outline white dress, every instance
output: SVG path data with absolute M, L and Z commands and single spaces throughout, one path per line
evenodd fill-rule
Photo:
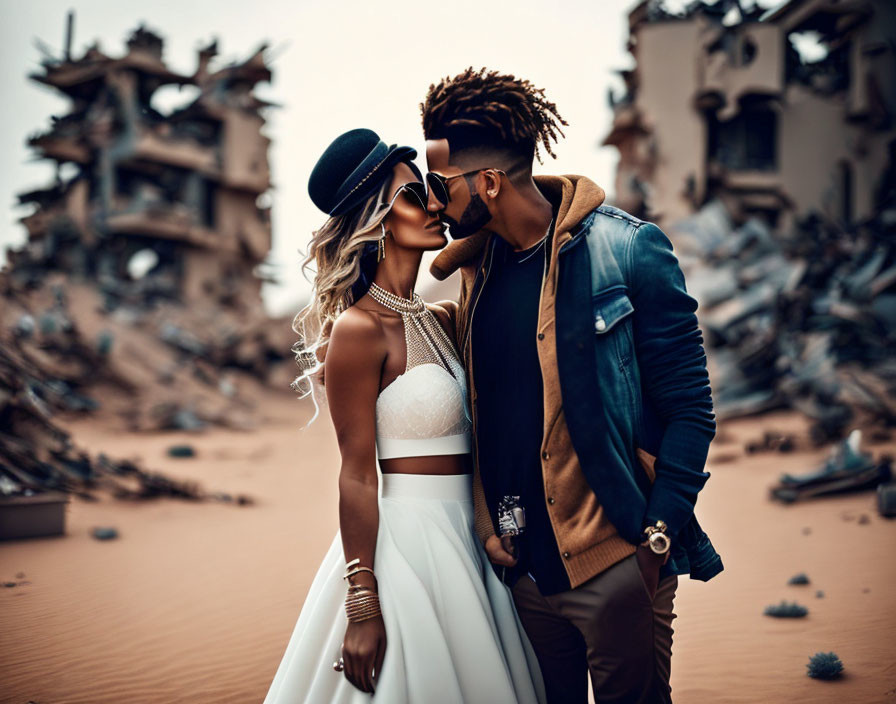
M 345 562 L 340 533 L 336 535 L 314 579 L 264 704 L 503 704 L 540 704 L 546 701 L 538 663 L 515 610 L 509 589 L 497 578 L 474 531 L 470 475 L 426 475 L 379 473 L 379 521 L 374 566 L 388 645 L 374 695 L 357 690 L 332 664 L 339 659 L 347 622 L 343 605 L 346 593 Z M 454 357 L 446 361 L 443 355 L 421 353 L 421 334 L 432 342 L 433 330 L 415 330 L 404 319 L 408 340 L 408 369 L 380 393 L 377 402 L 377 453 L 380 458 L 453 454 L 470 451 L 470 426 L 463 369 Z

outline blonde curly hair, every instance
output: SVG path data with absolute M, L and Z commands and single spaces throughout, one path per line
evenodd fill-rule
M 333 324 L 339 314 L 365 294 L 375 274 L 377 244 L 383 233 L 383 222 L 390 209 L 385 202 L 392 179 L 388 179 L 377 192 L 357 207 L 344 214 L 331 217 L 318 229 L 313 232 L 307 255 L 301 266 L 306 279 L 314 264 L 313 286 L 310 301 L 293 319 L 292 328 L 300 338 L 291 348 L 301 372 L 289 385 L 304 398 L 310 395 L 315 402 L 315 419 L 319 409 L 314 393 L 314 379 L 324 384 L 323 367 L 329 335 Z

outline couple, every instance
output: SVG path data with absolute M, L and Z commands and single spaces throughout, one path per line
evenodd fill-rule
M 708 477 L 703 467 L 715 427 L 701 334 L 671 243 L 658 227 L 603 204 L 604 191 L 584 176 L 532 176 L 532 162 L 566 124 L 541 90 L 510 75 L 470 70 L 430 87 L 422 108 L 428 174 L 422 178 L 412 147 L 388 146 L 368 129 L 351 130 L 331 143 L 312 170 L 308 194 L 330 218 L 314 233 L 308 260 L 317 263 L 313 299 L 298 320 L 318 327 L 295 348 L 304 372 L 295 382 L 322 381 L 341 452 L 339 532 L 323 560 L 267 696 L 266 704 L 379 702 L 420 704 L 585 703 L 589 672 L 596 702 L 668 702 L 676 575 L 707 580 L 722 570 L 721 560 L 692 514 L 697 495 Z M 414 290 L 423 251 L 443 249 L 430 268 L 440 280 L 461 269 L 460 302 L 425 303 Z

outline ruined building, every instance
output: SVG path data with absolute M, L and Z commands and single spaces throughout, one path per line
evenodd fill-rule
M 603 144 L 617 146 L 620 158 L 615 187 L 617 205 L 630 212 L 648 216 L 666 226 L 688 215 L 714 197 L 721 198 L 737 221 L 758 214 L 769 224 L 789 231 L 791 218 L 814 210 L 841 223 L 864 219 L 879 210 L 896 139 L 896 4 L 889 0 L 792 0 L 773 10 L 742 9 L 737 1 L 720 0 L 713 5 L 695 2 L 681 15 L 669 14 L 657 0 L 643 0 L 629 13 L 629 48 L 637 65 L 622 74 L 628 90 L 623 97 L 611 97 L 615 121 Z M 793 43 L 813 37 L 823 57 L 810 63 L 801 57 Z
M 615 121 L 603 144 L 617 146 L 620 156 L 616 180 L 616 205 L 660 224 L 668 233 L 687 278 L 688 291 L 699 301 L 699 320 L 705 335 L 716 414 L 722 418 L 786 407 L 799 409 L 813 420 L 812 435 L 818 443 L 843 437 L 854 427 L 873 427 L 887 434 L 896 424 L 896 225 L 896 4 L 890 0 L 791 0 L 771 10 L 746 9 L 736 0 L 691 3 L 682 14 L 671 14 L 660 1 L 646 0 L 631 10 L 629 48 L 637 64 L 622 73 L 628 92 L 612 101 Z
M 51 128 L 27 139 L 38 156 L 56 163 L 56 180 L 49 187 L 20 195 L 20 202 L 33 208 L 21 221 L 29 232 L 25 245 L 8 253 L 8 263 L 0 273 L 0 346 L 26 383 L 19 394 L 0 395 L 0 421 L 9 422 L 14 404 L 37 405 L 39 414 L 60 411 L 103 413 L 134 430 L 177 429 L 199 430 L 209 424 L 251 428 L 258 388 L 266 384 L 287 393 L 294 367 L 290 346 L 295 338 L 287 319 L 269 319 L 261 302 L 264 262 L 271 245 L 268 150 L 270 140 L 263 134 L 265 102 L 253 94 L 257 83 L 272 79 L 262 46 L 246 60 L 215 68 L 216 41 L 198 51 L 196 70 L 190 76 L 171 70 L 163 59 L 163 39 L 142 25 L 130 35 L 123 56 L 106 56 L 95 44 L 77 59 L 70 52 L 72 18 L 70 14 L 66 48 L 62 57 L 47 56 L 32 80 L 61 92 L 71 101 L 67 114 L 52 118 Z M 162 108 L 172 89 L 187 92 L 175 109 Z
M 8 263 L 0 273 L 0 538 L 61 533 L 67 494 L 90 498 L 96 489 L 129 499 L 166 495 L 191 499 L 234 500 L 229 494 L 210 495 L 193 484 L 144 470 L 132 460 L 116 460 L 77 448 L 64 425 L 65 416 L 87 413 L 129 430 L 201 430 L 211 424 L 249 430 L 256 423 L 257 396 L 271 392 L 265 383 L 287 391 L 294 367 L 289 349 L 293 336 L 287 320 L 268 319 L 262 305 L 260 268 L 271 245 L 271 219 L 265 196 L 271 184 L 262 111 L 269 104 L 252 94 L 257 83 L 272 79 L 261 48 L 247 60 L 213 70 L 216 42 L 200 50 L 193 75 L 178 74 L 164 63 L 162 38 L 141 26 L 130 35 L 124 56 L 108 57 L 95 44 L 79 58 L 71 57 L 71 13 L 64 56 L 44 58 L 43 71 L 30 77 L 70 98 L 70 110 L 28 141 L 39 157 L 56 163 L 54 184 L 18 197 L 33 210 L 21 220 L 29 234 L 22 249 L 8 251 Z M 155 97 L 166 86 L 189 87 L 181 107 L 162 113 Z
M 209 65 L 217 52 L 215 42 L 199 51 L 196 70 L 191 76 L 172 71 L 163 61 L 163 39 L 141 26 L 127 40 L 127 53 L 114 59 L 92 46 L 77 60 L 69 55 L 42 63 L 44 70 L 29 77 L 59 91 L 72 101 L 69 113 L 54 118 L 50 129 L 28 139 L 38 155 L 62 167 L 53 186 L 19 195 L 20 202 L 35 204 L 34 212 L 21 220 L 28 229 L 28 244 L 21 252 L 9 252 L 10 267 L 22 271 L 30 261 L 35 266 L 56 268 L 97 280 L 110 297 L 170 298 L 192 303 L 235 305 L 255 315 L 261 312 L 260 280 L 255 271 L 270 249 L 271 228 L 269 211 L 260 198 L 271 187 L 267 155 L 269 140 L 262 134 L 264 102 L 252 94 L 255 84 L 272 78 L 260 49 L 245 62 L 210 72 Z M 166 85 L 198 87 L 198 96 L 187 105 L 164 116 L 153 105 L 154 92 Z

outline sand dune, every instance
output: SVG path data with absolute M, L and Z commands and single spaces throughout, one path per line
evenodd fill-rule
M 316 568 L 336 530 L 338 451 L 326 415 L 302 432 L 311 407 L 288 396 L 269 393 L 263 405 L 269 418 L 253 433 L 214 430 L 205 434 L 132 435 L 84 421 L 67 424 L 79 445 L 119 456 L 140 456 L 147 466 L 202 482 L 207 488 L 255 496 L 257 505 L 195 504 L 168 499 L 132 504 L 106 499 L 94 504 L 73 499 L 68 510 L 67 536 L 0 544 L 0 581 L 14 580 L 21 571 L 27 584 L 0 589 L 0 701 L 20 704 L 216 702 L 261 702 L 279 662 Z M 767 501 L 767 486 L 783 471 L 801 472 L 815 465 L 824 452 L 744 456 L 740 444 L 767 429 L 801 428 L 801 420 L 791 413 L 726 424 L 710 455 L 711 478 L 698 503 L 698 515 L 724 558 L 727 571 L 707 584 L 683 579 L 679 590 L 673 663 L 673 693 L 678 704 L 709 702 L 892 702 L 896 693 L 896 661 L 890 647 L 896 607 L 891 584 L 896 576 L 896 523 L 878 517 L 871 492 L 788 507 Z M 838 652 L 846 667 L 841 682 L 811 681 L 804 672 L 809 655 L 820 650 Z M 776 620 L 761 615 L 764 607 L 785 598 L 805 604 L 811 613 L 803 620 Z M 178 460 L 165 456 L 167 446 L 189 441 L 199 450 L 196 459 Z M 115 525 L 121 533 L 119 540 L 99 542 L 88 534 L 95 525 Z M 805 571 L 813 582 L 807 587 L 787 586 L 788 577 Z M 892 444 L 873 448 L 876 453 L 895 450 Z

